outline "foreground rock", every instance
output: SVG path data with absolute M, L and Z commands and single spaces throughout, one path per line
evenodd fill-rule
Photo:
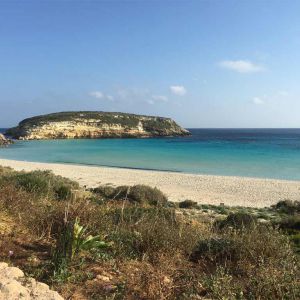
M 56 292 L 49 289 L 48 285 L 36 281 L 32 278 L 26 278 L 23 273 L 19 268 L 13 267 L 9 267 L 7 263 L 2 262 L 0 265 L 0 300 L 15 300 L 19 299 L 26 300 L 63 300 L 63 298 Z
M 9 129 L 7 133 L 17 139 L 33 140 L 40 139 L 57 139 L 80 138 L 100 138 L 123 137 L 143 137 L 166 136 L 181 136 L 190 135 L 187 130 L 179 126 L 176 122 L 169 118 L 157 117 L 122 113 L 100 112 L 61 112 L 29 118 L 21 121 L 17 127 Z
M 2 134 L 0 134 L 0 146 L 4 146 L 7 145 L 12 144 L 12 141 L 8 139 Z

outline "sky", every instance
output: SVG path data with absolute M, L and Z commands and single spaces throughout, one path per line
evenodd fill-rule
M 9 127 L 30 116 L 60 111 L 93 110 L 137 113 L 170 117 L 186 128 L 209 128 L 300 127 L 300 1 L 282 0 L 257 1 L 253 0 L 166 1 L 90 1 L 0 0 L 0 127 Z

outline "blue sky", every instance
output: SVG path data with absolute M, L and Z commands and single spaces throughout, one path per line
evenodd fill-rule
M 57 1 L 9 1 L 1 0 L 0 8 L 0 127 L 12 126 L 24 118 L 38 114 L 70 110 L 96 110 L 129 112 L 172 117 L 185 127 L 300 127 L 300 1 L 226 1 Z

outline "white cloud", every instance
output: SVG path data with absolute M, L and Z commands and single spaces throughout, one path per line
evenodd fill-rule
M 92 91 L 94 92 L 90 92 L 89 94 L 92 98 L 93 97 L 100 99 L 104 98 L 104 94 L 100 91 Z
M 169 87 L 171 88 L 170 89 L 171 93 L 172 93 L 179 96 L 184 96 L 187 92 L 186 88 L 184 86 L 174 85 Z
M 99 99 L 108 100 L 113 102 L 114 101 L 114 97 L 111 95 L 107 94 L 107 95 L 100 91 L 92 91 L 94 92 L 90 92 L 89 95 L 92 97 Z
M 154 105 L 156 103 L 154 101 L 150 99 L 151 100 L 147 100 L 146 102 L 151 105 Z
M 114 101 L 114 96 L 110 95 L 106 95 L 106 98 L 111 101 Z
M 126 100 L 141 99 L 149 96 L 150 93 L 148 89 L 138 88 L 134 87 L 132 88 L 119 88 L 116 92 L 116 97 L 120 99 Z
M 161 95 L 153 95 L 152 94 L 151 99 L 146 100 L 147 103 L 151 105 L 154 105 L 156 103 L 168 102 L 168 97 Z
M 220 67 L 235 71 L 241 73 L 248 73 L 261 72 L 265 70 L 265 68 L 248 60 L 223 60 L 225 61 L 221 61 L 219 64 Z
M 282 90 L 278 92 L 279 96 L 285 97 L 289 96 L 289 92 L 285 90 Z
M 168 101 L 168 97 L 161 95 L 153 95 L 152 98 L 154 101 L 162 102 L 166 102 Z
M 263 99 L 259 97 L 255 97 L 252 99 L 252 103 L 257 105 L 261 105 L 265 103 L 264 99 Z

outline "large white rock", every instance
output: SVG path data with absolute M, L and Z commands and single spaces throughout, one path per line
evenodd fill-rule
M 43 283 L 39 282 L 32 278 L 26 278 L 23 273 L 19 268 L 13 267 L 9 267 L 7 263 L 0 262 L 0 300 L 63 300 L 63 298 L 56 292 L 49 289 L 49 286 Z

